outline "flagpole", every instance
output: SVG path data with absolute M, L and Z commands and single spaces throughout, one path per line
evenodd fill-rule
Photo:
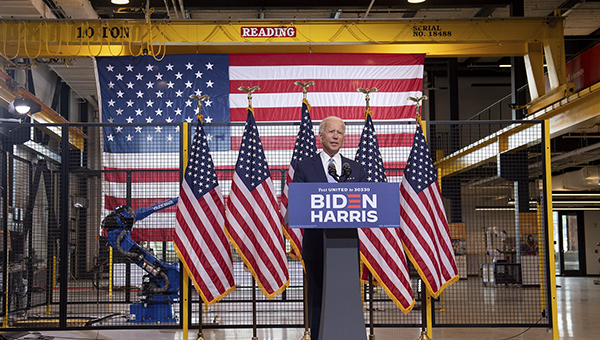
M 374 307 L 373 298 L 374 294 L 373 283 L 373 277 L 371 272 L 369 271 L 368 281 L 369 287 L 369 340 L 375 340 L 374 327 Z M 377 92 L 379 90 L 374 87 L 370 89 L 358 88 L 357 87 L 357 91 L 365 94 L 366 107 L 365 112 L 365 121 L 370 113 L 370 98 L 369 94 L 373 92 Z
M 211 99 L 209 95 L 198 96 L 198 95 L 193 94 L 188 97 L 197 100 L 198 110 L 197 118 L 200 124 L 204 124 L 202 112 L 202 101 L 207 99 Z M 203 333 L 203 315 L 202 311 L 203 305 L 202 296 L 199 295 L 199 327 L 197 336 L 197 340 L 204 340 Z M 189 276 L 187 275 L 187 271 L 183 270 L 186 274 L 184 280 L 186 280 L 185 287 L 186 289 L 184 294 L 188 294 L 187 288 L 189 279 Z M 184 335 L 184 340 L 187 340 L 187 328 Z
M 421 335 L 415 340 L 432 340 L 429 336 L 430 330 L 426 327 L 426 323 L 428 326 L 428 318 L 430 306 L 428 293 L 427 288 L 425 282 L 421 279 L 421 306 L 422 318 Z
M 304 319 L 304 333 L 300 340 L 311 340 L 308 319 L 308 300 L 307 283 L 306 274 L 304 270 L 304 265 L 303 267 L 303 307 L 304 311 L 303 315 Z M 310 86 L 315 84 L 314 81 L 309 81 L 305 83 L 297 81 L 292 84 L 296 85 L 301 86 L 303 90 L 303 100 L 307 100 L 307 88 Z M 302 254 L 297 254 L 300 256 Z
M 422 320 L 421 335 L 415 340 L 432 340 L 432 317 L 432 312 L 431 297 L 428 291 L 425 282 L 421 279 L 422 283 L 421 302 L 422 316 Z M 428 99 L 427 95 L 423 95 L 420 97 L 413 97 L 411 96 L 407 98 L 415 103 L 416 113 L 416 119 L 418 124 L 420 124 L 425 136 L 425 130 L 423 127 L 423 122 L 421 119 L 421 109 L 420 111 L 422 101 L 426 100 Z
M 252 275 L 252 315 L 253 329 L 253 333 L 252 340 L 258 340 L 257 333 L 257 318 L 256 297 L 256 281 Z
M 253 333 L 252 340 L 258 340 L 257 333 L 257 324 L 256 291 L 256 281 L 253 275 L 252 275 L 252 315 Z M 260 86 L 247 87 L 241 86 L 237 89 L 247 93 L 248 103 L 248 107 L 252 109 L 252 93 L 255 91 L 260 90 Z

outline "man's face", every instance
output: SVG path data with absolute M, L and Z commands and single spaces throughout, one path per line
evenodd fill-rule
M 334 119 L 325 121 L 323 132 L 319 132 L 319 138 L 322 145 L 323 151 L 331 157 L 333 157 L 339 150 L 343 144 L 345 132 L 345 126 L 343 122 Z

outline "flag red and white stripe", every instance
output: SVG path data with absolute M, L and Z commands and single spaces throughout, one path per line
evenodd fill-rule
M 177 208 L 174 244 L 177 253 L 198 292 L 206 305 L 210 306 L 218 301 L 235 289 L 231 251 L 224 230 L 224 223 L 225 209 L 221 192 L 208 146 L 207 140 L 202 125 L 198 125 L 190 149 L 189 160 L 181 187 Z
M 413 118 L 414 114 L 412 102 L 408 100 L 408 96 L 421 96 L 424 54 L 311 54 L 231 54 L 229 59 L 230 95 L 231 121 L 245 121 L 246 95 L 237 90 L 241 86 L 247 86 L 249 82 L 260 87 L 261 91 L 253 94 L 253 105 L 261 109 L 256 121 L 279 121 L 296 120 L 293 109 L 302 99 L 302 93 L 294 81 L 312 81 L 316 83 L 310 87 L 311 115 L 313 120 L 320 120 L 332 114 L 346 120 L 364 121 L 365 96 L 355 90 L 359 87 L 368 88 L 377 87 L 379 91 L 371 94 L 371 109 L 378 113 L 378 119 L 384 120 Z
M 252 274 L 263 294 L 268 298 L 272 298 L 281 293 L 289 284 L 289 276 L 282 227 L 282 221 L 275 192 L 258 131 L 251 108 L 248 108 L 248 115 L 240 149 L 227 205 L 226 222 L 226 232 L 232 244 Z
M 413 145 L 400 186 L 401 202 L 401 237 L 408 255 L 427 287 L 430 294 L 435 298 L 448 286 L 459 279 L 458 273 L 441 194 L 437 180 L 437 171 L 433 165 L 429 149 L 421 127 L 418 123 Z
M 363 264 L 367 266 L 369 270 L 378 284 L 383 287 L 390 299 L 405 313 L 410 312 L 414 305 L 414 301 L 406 259 L 402 246 L 399 228 L 360 228 L 358 232 L 360 242 L 361 258 Z

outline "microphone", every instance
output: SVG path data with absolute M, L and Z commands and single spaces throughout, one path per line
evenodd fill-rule
M 329 175 L 333 177 L 337 182 L 340 182 L 340 178 L 337 174 L 336 168 L 334 163 L 330 163 L 328 166 L 328 171 Z
M 352 170 L 349 164 L 350 163 L 343 163 L 343 167 L 342 172 L 343 170 L 343 175 L 340 177 L 344 177 L 343 178 L 342 182 L 344 182 L 348 179 L 352 172 Z

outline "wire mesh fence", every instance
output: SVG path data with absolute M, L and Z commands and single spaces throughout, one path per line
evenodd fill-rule
M 449 226 L 461 280 L 448 288 L 436 304 L 435 325 L 548 325 L 547 284 L 545 214 L 543 195 L 543 149 L 541 143 L 542 125 L 538 123 L 490 123 L 483 124 L 451 124 L 439 130 L 452 129 L 456 135 L 445 134 L 441 138 L 433 138 L 432 150 L 452 150 L 449 156 L 438 152 L 438 161 L 445 175 L 441 180 L 442 195 L 447 200 Z M 476 141 L 472 141 L 473 131 L 481 131 L 483 129 L 498 132 Z
M 8 325 L 28 329 L 98 327 L 108 328 L 181 327 L 183 311 L 189 307 L 191 327 L 197 327 L 201 316 L 203 327 L 252 327 L 252 277 L 232 248 L 236 289 L 217 304 L 207 307 L 201 304 L 199 294 L 191 287 L 189 306 L 184 306 L 178 282 L 168 281 L 173 291 L 157 292 L 156 272 L 142 265 L 141 257 L 152 260 L 153 269 L 172 270 L 179 281 L 181 268 L 173 244 L 176 206 L 160 209 L 133 223 L 131 230 L 121 236 L 115 208 L 124 205 L 134 210 L 148 207 L 178 196 L 187 146 L 191 140 L 196 124 L 128 124 L 124 126 L 109 123 L 80 125 L 86 136 L 81 148 L 65 146 L 69 138 L 38 140 L 48 151 L 45 155 L 29 147 L 17 146 L 6 153 L 4 206 L 8 212 L 2 227 L 8 238 L 7 251 L 0 261 L 8 274 L 8 281 L 3 279 L 2 314 Z M 475 122 L 461 124 L 429 123 L 427 133 L 439 177 L 460 277 L 459 281 L 448 287 L 434 303 L 433 326 L 485 326 L 548 325 L 548 271 L 543 190 L 543 156 L 541 123 Z M 302 263 L 288 256 L 290 285 L 282 294 L 269 301 L 257 290 L 257 324 L 261 327 L 304 327 L 304 296 Z M 365 301 L 373 298 L 373 309 L 364 304 L 365 321 L 372 312 L 375 326 L 414 327 L 423 323 L 421 298 L 424 288 L 417 272 L 409 262 L 411 287 L 416 301 L 412 312 L 404 314 L 379 286 L 370 297 L 368 284 L 363 284 L 361 290 Z M 276 194 L 280 200 L 296 139 L 298 124 L 257 123 Z M 388 182 L 400 182 L 413 141 L 415 122 L 376 122 L 375 126 Z M 227 202 L 243 132 L 242 124 L 215 124 L 206 128 L 209 145 L 222 192 Z M 348 122 L 342 155 L 353 159 L 357 152 L 364 123 Z M 535 254 L 527 254 L 526 241 L 531 234 L 537 247 Z M 479 131 L 496 133 L 481 138 Z

